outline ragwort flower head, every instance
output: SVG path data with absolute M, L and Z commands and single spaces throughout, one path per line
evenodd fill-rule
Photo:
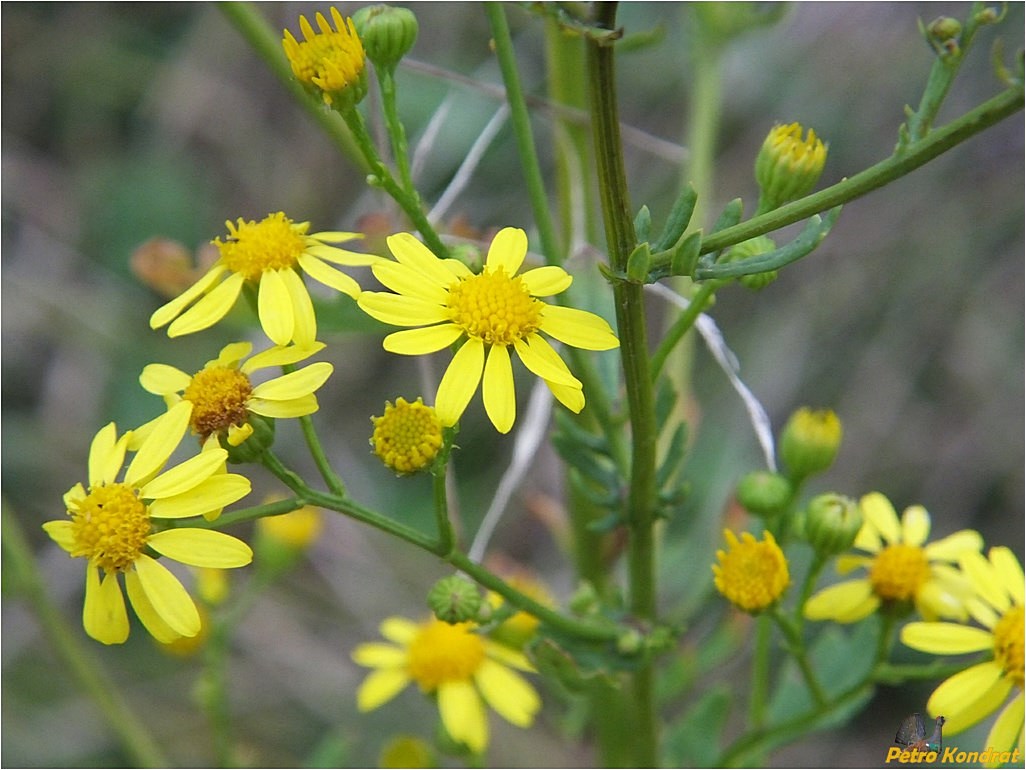
M 1003 547 L 990 548 L 988 559 L 974 550 L 961 554 L 960 566 L 972 585 L 975 594 L 967 603 L 970 614 L 983 628 L 945 622 L 917 622 L 906 625 L 901 632 L 902 643 L 919 650 L 940 655 L 950 655 L 992 651 L 993 659 L 971 666 L 941 683 L 930 697 L 927 707 L 931 715 L 945 715 L 945 732 L 956 734 L 974 725 L 1003 706 L 989 733 L 984 745 L 998 752 L 1009 751 L 1015 744 L 1021 749 L 1024 718 L 1024 570 L 1010 549 Z M 1014 697 L 1005 705 L 1009 695 L 1014 692 Z
M 723 532 L 728 544 L 728 551 L 717 550 L 718 564 L 712 565 L 715 586 L 720 593 L 739 609 L 754 614 L 769 608 L 779 600 L 790 583 L 788 564 L 782 551 L 769 531 L 764 532 L 764 540 L 758 541 L 751 533 L 743 532 L 740 542 L 732 531 L 728 529 Z
M 430 354 L 463 340 L 439 384 L 435 407 L 444 427 L 456 425 L 481 381 L 485 411 L 498 432 L 507 433 L 515 422 L 516 408 L 510 347 L 530 371 L 543 379 L 556 398 L 573 412 L 580 412 L 585 403 L 582 383 L 573 376 L 562 359 L 540 332 L 572 346 L 590 350 L 609 350 L 620 344 L 609 326 L 601 317 L 585 311 L 548 304 L 538 298 L 559 294 L 569 287 L 573 278 L 558 266 L 537 267 L 518 275 L 527 251 L 527 237 L 523 230 L 506 227 L 493 238 L 482 272 L 476 275 L 459 260 L 440 259 L 407 232 L 391 236 L 387 242 L 398 262 L 377 262 L 372 267 L 375 277 L 395 293 L 363 292 L 358 299 L 360 307 L 374 318 L 397 326 L 419 327 L 389 334 L 384 341 L 386 351 L 408 355 Z
M 519 674 L 512 670 L 534 671 L 523 655 L 474 632 L 474 625 L 468 622 L 451 624 L 435 619 L 419 624 L 403 618 L 393 617 L 385 620 L 380 627 L 381 633 L 392 644 L 372 643 L 360 645 L 352 653 L 353 660 L 360 665 L 374 668 L 357 691 L 357 704 L 360 711 L 370 711 L 389 701 L 409 684 L 414 681 L 424 693 L 436 696 L 443 725 L 453 739 L 462 743 L 478 754 L 487 748 L 489 732 L 483 701 L 516 727 L 528 728 L 540 707 L 540 698 L 532 686 Z
M 131 430 L 119 438 L 112 422 L 96 433 L 89 451 L 87 486 L 78 483 L 63 496 L 70 519 L 49 521 L 42 526 L 52 539 L 73 557 L 88 559 L 83 624 L 88 635 L 105 644 L 123 643 L 129 635 L 129 623 L 118 575 L 123 575 L 129 601 L 148 632 L 161 643 L 198 634 L 202 624 L 194 602 L 176 577 L 147 551 L 196 567 L 234 568 L 249 564 L 253 554 L 244 542 L 221 532 L 197 528 L 174 528 L 154 533 L 151 519 L 175 519 L 219 513 L 222 508 L 248 494 L 251 482 L 241 475 L 224 473 L 226 451 L 210 443 L 197 455 L 168 470 L 161 471 L 187 431 L 189 416 L 185 404 L 178 404 L 152 425 L 146 439 L 140 444 L 121 481 L 117 480 L 133 437 Z
M 329 265 L 368 266 L 381 258 L 328 245 L 363 237 L 358 233 L 324 231 L 308 235 L 309 222 L 295 223 L 279 211 L 257 222 L 238 219 L 237 224 L 227 221 L 228 237 L 222 242 L 219 237 L 213 241 L 221 255 L 203 277 L 183 293 L 154 312 L 150 319 L 151 328 L 156 329 L 168 324 L 168 336 L 175 337 L 200 331 L 214 325 L 228 313 L 246 284 L 256 288 L 258 315 L 265 334 L 276 344 L 284 346 L 293 341 L 306 348 L 314 344 L 316 336 L 316 319 L 311 299 L 300 272 L 355 299 L 361 289 L 354 279 Z
M 384 464 L 398 474 L 411 474 L 428 467 L 434 460 L 443 444 L 443 432 L 441 423 L 434 409 L 424 404 L 419 396 L 414 402 L 408 402 L 402 397 L 398 397 L 394 406 L 391 402 L 387 402 L 382 417 L 371 417 L 374 427 L 370 441 L 374 452 Z
M 185 402 L 192 431 L 205 441 L 211 436 L 223 437 L 231 447 L 239 446 L 253 434 L 254 428 L 250 421 L 253 414 L 271 418 L 285 418 L 306 416 L 317 411 L 318 404 L 315 393 L 333 372 L 333 366 L 326 362 L 316 362 L 289 373 L 258 384 L 253 383 L 250 376 L 261 369 L 300 363 L 324 348 L 324 344 L 319 342 L 307 347 L 293 346 L 276 346 L 249 357 L 253 346 L 248 342 L 236 342 L 224 347 L 217 358 L 206 363 L 204 368 L 192 375 L 166 364 L 148 364 L 140 376 L 141 386 L 149 392 L 163 397 L 169 406 Z
M 334 30 L 322 13 L 317 12 L 315 19 L 320 31 L 316 33 L 304 15 L 300 17 L 300 26 L 305 42 L 299 42 L 289 30 L 284 30 L 283 47 L 295 77 L 310 92 L 321 96 L 326 104 L 343 108 L 350 108 L 359 102 L 367 92 L 367 79 L 365 68 L 365 52 L 352 20 L 344 16 L 333 6 L 329 11 L 336 26 Z
M 882 607 L 899 610 L 912 603 L 923 618 L 933 621 L 939 617 L 962 620 L 968 617 L 965 603 L 972 593 L 968 582 L 954 565 L 964 551 L 980 551 L 983 538 L 974 530 L 962 530 L 926 545 L 931 525 L 929 514 L 922 506 L 911 506 L 905 510 L 900 521 L 891 503 L 884 495 L 874 492 L 864 496 L 860 501 L 864 522 L 853 547 L 870 554 L 843 556 L 838 559 L 837 572 L 844 574 L 858 568 L 866 568 L 867 576 L 843 582 L 820 591 L 805 604 L 804 615 L 810 620 L 833 620 L 840 623 L 854 623 Z

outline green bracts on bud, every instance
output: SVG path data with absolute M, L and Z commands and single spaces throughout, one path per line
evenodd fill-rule
M 781 434 L 779 444 L 780 455 L 786 465 L 790 479 L 799 480 L 828 469 L 832 464 L 837 454 L 842 438 L 842 425 L 836 414 L 831 410 L 813 410 L 804 406 L 791 415 Z
M 379 4 L 362 8 L 354 14 L 353 21 L 367 56 L 377 68 L 392 71 L 405 54 L 413 47 L 418 34 L 418 23 L 415 15 L 408 9 Z
M 439 620 L 452 624 L 460 622 L 477 620 L 482 604 L 482 597 L 476 585 L 460 575 L 452 575 L 441 579 L 433 586 L 428 595 L 428 605 Z
M 768 471 L 754 471 L 747 474 L 739 481 L 735 493 L 738 502 L 749 512 L 765 519 L 773 518 L 782 513 L 792 498 L 793 488 L 790 481 L 781 474 Z
M 777 125 L 769 133 L 760 150 L 755 163 L 755 176 L 761 190 L 758 213 L 765 213 L 808 194 L 818 181 L 826 162 L 827 148 L 811 128 L 807 131 L 806 139 L 802 140 L 802 127 L 798 122 L 787 125 Z
M 727 262 L 737 262 L 774 251 L 777 247 L 775 242 L 767 236 L 758 236 L 733 246 L 722 261 Z M 747 288 L 754 290 L 763 289 L 778 278 L 778 270 L 769 270 L 764 272 L 739 276 L 738 281 Z
M 839 554 L 849 549 L 853 544 L 863 524 L 863 514 L 856 500 L 834 493 L 826 493 L 813 498 L 810 502 L 804 516 L 804 537 L 821 556 L 827 557 Z

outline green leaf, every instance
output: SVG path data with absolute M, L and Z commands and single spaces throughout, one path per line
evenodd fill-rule
M 626 272 L 628 281 L 634 283 L 643 284 L 649 282 L 649 271 L 652 257 L 650 248 L 648 242 L 643 242 L 636 246 L 629 256 L 627 261 Z
M 670 265 L 670 271 L 672 275 L 684 275 L 689 276 L 694 273 L 699 257 L 703 231 L 700 229 L 688 235 L 672 254 Z
M 667 729 L 665 743 L 666 758 L 670 767 L 713 767 L 719 754 L 722 731 L 732 703 L 731 685 L 721 683 L 703 694 L 700 700 L 679 720 Z
M 634 219 L 634 225 L 635 233 L 638 243 L 643 243 L 649 241 L 649 236 L 651 228 L 651 213 L 647 206 L 643 205 Z
M 662 232 L 653 246 L 654 251 L 661 251 L 671 248 L 681 237 L 688 226 L 693 215 L 697 202 L 697 193 L 690 182 L 686 189 L 682 191 L 676 200 Z

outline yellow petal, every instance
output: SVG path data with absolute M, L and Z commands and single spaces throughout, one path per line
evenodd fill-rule
M 1010 598 L 1004 588 L 1001 580 L 993 566 L 983 555 L 973 550 L 967 550 L 960 554 L 959 564 L 963 572 L 970 581 L 978 595 L 995 609 L 1002 613 L 1008 609 L 1011 603 Z
M 455 324 L 444 323 L 417 329 L 408 329 L 390 334 L 383 340 L 383 346 L 386 351 L 403 355 L 420 355 L 432 353 L 450 346 L 464 334 L 464 330 Z
M 435 407 L 438 416 L 444 426 L 450 427 L 456 424 L 465 410 L 480 381 L 484 365 L 484 344 L 481 340 L 470 338 L 455 354 L 439 384 Z
M 998 574 L 1000 582 L 1016 604 L 1024 605 L 1024 593 L 1026 593 L 1026 580 L 1023 568 L 1014 554 L 1008 547 L 998 546 L 990 549 L 989 558 Z
M 515 726 L 523 728 L 530 727 L 541 705 L 541 701 L 536 691 L 523 677 L 495 662 L 485 659 L 478 668 L 475 674 L 475 681 L 485 700 L 497 713 Z
M 364 679 L 357 691 L 357 707 L 360 712 L 366 712 L 374 709 L 393 699 L 411 680 L 405 669 L 394 668 L 374 670 Z
M 442 287 L 447 287 L 456 280 L 452 273 L 445 268 L 439 258 L 411 234 L 407 233 L 398 233 L 387 238 L 386 243 L 398 261 L 423 275 L 425 279 Z
M 557 400 L 573 413 L 580 413 L 585 405 L 585 398 L 581 387 L 556 383 L 545 379 L 546 384 Z
M 940 560 L 957 562 L 961 554 L 966 551 L 980 551 L 983 546 L 983 539 L 979 532 L 972 530 L 966 529 L 954 533 L 924 546 L 924 553 L 930 561 Z
M 546 305 L 542 311 L 542 331 L 560 341 L 575 347 L 590 350 L 606 350 L 618 347 L 619 342 L 606 321 L 593 313 L 581 310 L 553 305 Z
M 900 523 L 893 506 L 885 496 L 877 492 L 873 492 L 861 497 L 860 504 L 863 514 L 885 541 L 890 544 L 894 544 L 900 542 Z
M 321 260 L 307 254 L 302 254 L 298 260 L 300 266 L 307 275 L 323 284 L 355 299 L 359 296 L 361 289 L 355 279 L 341 271 L 331 267 Z
M 294 270 L 283 271 L 283 278 L 288 291 L 292 306 L 294 321 L 294 328 L 292 337 L 296 344 L 303 347 L 309 347 L 315 343 L 317 334 L 316 317 L 311 297 L 300 275 Z
M 433 304 L 443 305 L 447 304 L 449 292 L 444 286 L 425 280 L 423 275 L 415 270 L 403 264 L 394 262 L 382 262 L 375 265 L 372 271 L 376 279 L 389 289 L 401 295 L 415 297 Z
M 274 367 L 294 364 L 309 358 L 322 350 L 327 346 L 322 342 L 315 342 L 309 346 L 292 345 L 288 346 L 275 346 L 252 356 L 241 367 L 241 371 L 247 375 L 264 368 Z
M 150 516 L 154 518 L 182 518 L 201 515 L 220 509 L 246 496 L 251 490 L 251 485 L 248 479 L 238 474 L 226 474 L 218 473 L 198 484 L 186 492 L 173 496 L 156 500 L 149 505 Z
M 140 383 L 144 390 L 153 394 L 163 396 L 185 390 L 190 384 L 192 379 L 189 375 L 177 368 L 169 365 L 156 363 L 145 366 L 139 378 Z
M 527 253 L 528 241 L 526 234 L 521 228 L 505 227 L 495 235 L 490 245 L 486 260 L 486 267 L 490 270 L 504 269 L 506 275 L 511 276 L 515 275 L 521 266 Z
M 406 666 L 408 657 L 406 651 L 393 645 L 381 643 L 365 643 L 356 647 L 351 654 L 352 660 L 359 665 L 374 668 L 394 668 Z
M 227 451 L 221 449 L 205 451 L 160 474 L 140 489 L 140 494 L 143 499 L 153 500 L 175 496 L 190 490 L 217 472 L 228 457 Z
M 410 297 L 383 292 L 362 292 L 358 300 L 359 307 L 370 316 L 382 322 L 397 326 L 420 326 L 449 321 L 449 311 L 447 307 L 415 297 Z
M 292 341 L 295 327 L 295 318 L 292 300 L 283 273 L 292 271 L 288 268 L 284 270 L 268 270 L 261 275 L 258 294 L 258 314 L 263 331 L 274 342 L 279 345 L 286 345 Z
M 1005 699 L 1013 686 L 1010 680 L 1002 675 L 1000 667 L 991 661 L 972 666 L 945 680 L 933 693 L 926 704 L 931 714 L 943 715 L 948 719 L 944 731 L 956 734 L 980 721 L 994 711 Z
M 1024 694 L 1020 691 L 1003 710 L 992 726 L 984 746 L 992 747 L 999 752 L 1005 752 L 1010 751 L 1015 747 L 1023 728 L 1024 718 Z M 1000 762 L 998 758 L 993 761 L 987 763 L 986 767 L 997 767 Z
M 123 462 L 127 442 L 116 442 L 116 426 L 114 422 L 110 422 L 95 434 L 91 443 L 88 458 L 88 480 L 90 486 L 113 482 Z
M 253 347 L 252 343 L 243 341 L 226 344 L 218 354 L 217 358 L 207 364 L 207 367 L 237 368 L 242 359 L 249 355 Z
M 129 624 L 123 596 L 115 573 L 106 573 L 101 583 L 99 576 L 99 568 L 92 564 L 87 566 L 85 599 L 83 610 L 83 626 L 88 635 L 104 644 L 121 644 L 129 637 Z
M 976 628 L 955 623 L 937 622 L 912 622 L 902 628 L 900 636 L 902 643 L 917 650 L 939 655 L 954 655 L 991 649 L 993 645 L 993 636 L 988 632 Z
M 404 618 L 394 616 L 385 619 L 380 625 L 379 630 L 383 637 L 399 645 L 405 646 L 412 641 L 419 631 L 419 627 L 417 623 Z
M 488 724 L 480 697 L 472 684 L 466 681 L 446 681 L 438 687 L 438 704 L 443 725 L 453 739 L 466 745 L 475 753 L 482 753 L 488 744 Z
M 318 362 L 260 384 L 255 387 L 252 394 L 255 398 L 266 400 L 287 400 L 309 395 L 321 387 L 333 372 L 333 365 L 326 362 Z
M 66 492 L 63 498 L 64 503 L 68 511 L 76 511 L 81 501 L 85 499 L 86 495 L 85 487 L 79 482 Z
M 156 611 L 146 595 L 136 572 L 129 570 L 125 575 L 126 590 L 134 611 L 147 630 L 157 641 L 167 644 L 182 638 L 180 634 L 170 627 Z
M 143 554 L 138 557 L 134 566 L 139 578 L 140 584 L 155 613 L 174 631 L 182 636 L 193 637 L 199 632 L 201 624 L 200 618 L 192 599 L 177 578 L 165 567 L 156 560 Z
M 243 275 L 233 273 L 172 322 L 167 331 L 168 337 L 176 337 L 200 331 L 213 325 L 222 319 L 234 305 L 245 282 Z
M 582 388 L 582 383 L 574 377 L 559 355 L 544 338 L 533 332 L 524 340 L 518 339 L 514 341 L 514 347 L 525 366 L 534 374 L 549 382 L 578 388 Z
M 867 579 L 843 582 L 829 587 L 817 593 L 805 604 L 804 611 L 805 617 L 811 620 L 837 620 L 848 615 L 853 612 L 859 612 L 865 608 L 867 601 L 873 598 L 872 587 Z M 869 609 L 864 615 L 870 614 L 873 609 Z
M 526 672 L 535 672 L 536 670 L 531 664 L 524 654 L 503 644 L 493 643 L 487 643 L 487 656 L 502 664 L 513 667 Z
M 139 449 L 126 471 L 125 478 L 126 483 L 138 487 L 145 485 L 157 474 L 180 444 L 189 424 L 193 406 L 191 402 L 183 400 L 174 405 L 163 415 L 154 422 L 150 433 Z
M 342 231 L 321 231 L 319 232 L 310 234 L 309 238 L 315 241 L 334 243 L 340 243 L 356 239 L 361 239 L 364 237 L 361 233 Z M 359 256 L 369 256 L 360 254 Z
M 151 315 L 150 322 L 151 329 L 156 329 L 168 323 L 180 314 L 184 308 L 194 300 L 207 292 L 227 269 L 219 260 L 202 278 L 177 297 L 159 308 Z
M 251 563 L 253 554 L 249 546 L 237 538 L 222 532 L 197 528 L 170 529 L 150 536 L 146 543 L 159 553 L 171 559 L 192 566 L 225 569 L 241 567 Z
M 259 398 L 251 398 L 247 403 L 248 411 L 264 416 L 279 419 L 284 419 L 300 417 L 312 414 L 318 411 L 319 406 L 316 396 L 310 394 L 287 400 L 267 400 Z M 240 441 L 245 440 L 252 431 L 251 429 L 245 436 L 240 436 Z
M 563 268 L 556 266 L 544 266 L 524 272 L 521 277 L 530 294 L 537 297 L 544 297 L 558 294 L 566 290 L 571 285 L 573 278 Z
M 47 534 L 64 550 L 70 554 L 75 548 L 76 544 L 73 525 L 70 520 L 65 519 L 45 522 L 42 527 Z
M 482 389 L 485 409 L 489 418 L 497 430 L 504 434 L 509 432 L 515 422 L 516 410 L 515 390 L 511 364 L 506 346 L 493 345 L 488 354 L 484 368 Z
M 903 513 L 901 522 L 902 534 L 902 542 L 909 545 L 920 547 L 926 540 L 930 531 L 931 524 L 929 515 L 924 507 L 920 505 L 908 506 Z

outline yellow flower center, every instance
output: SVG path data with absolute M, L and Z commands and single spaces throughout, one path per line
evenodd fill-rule
M 1024 685 L 1024 609 L 1022 605 L 1015 605 L 1000 618 L 993 628 L 995 658 L 1005 673 L 1021 690 Z
M 71 513 L 75 545 L 72 556 L 85 557 L 96 563 L 108 573 L 127 570 L 141 554 L 151 530 L 147 506 L 140 500 L 134 488 L 122 483 L 91 487 L 85 498 L 79 503 L 77 511 Z
M 212 241 L 219 250 L 223 262 L 232 271 L 242 275 L 248 280 L 256 280 L 264 271 L 287 269 L 295 266 L 306 245 L 304 234 L 305 226 L 297 226 L 281 212 L 266 216 L 260 223 L 238 219 L 237 226 L 228 221 L 229 236 L 224 243 L 218 238 Z
M 301 84 L 315 86 L 324 92 L 324 99 L 329 104 L 333 103 L 330 94 L 340 92 L 357 82 L 365 67 L 365 52 L 351 19 L 344 19 L 336 9 L 332 7 L 331 14 L 336 26 L 334 31 L 321 12 L 315 16 L 320 32 L 316 34 L 305 17 L 299 18 L 305 41 L 300 43 L 287 30 L 283 42 L 283 47 L 294 74 Z
M 715 584 L 720 593 L 739 608 L 749 612 L 758 612 L 770 606 L 780 598 L 789 583 L 788 565 L 783 553 L 770 533 L 766 532 L 764 541 L 758 541 L 749 533 L 742 533 L 742 541 L 738 541 L 734 533 L 729 530 L 725 533 L 730 550 L 717 552 L 719 564 L 713 566 Z
M 807 133 L 805 140 L 802 139 L 802 126 L 796 122 L 785 126 L 778 126 L 771 131 L 767 141 L 778 158 L 792 169 L 803 171 L 810 168 L 822 168 L 825 162 L 826 149 L 822 141 L 816 137 L 815 131 L 810 128 Z
M 462 280 L 450 288 L 449 297 L 450 318 L 470 336 L 494 345 L 509 345 L 518 339 L 522 339 L 540 328 L 543 303 L 530 295 L 520 276 L 508 277 L 503 268 L 489 272 L 487 268 L 482 273 Z
M 920 587 L 930 578 L 930 565 L 921 547 L 903 544 L 896 544 L 884 548 L 874 559 L 869 578 L 875 593 L 884 600 L 906 601 L 912 599 Z
M 437 619 L 423 625 L 408 646 L 408 666 L 410 675 L 418 684 L 424 692 L 431 692 L 444 682 L 466 681 L 471 678 L 485 658 L 485 648 L 483 638 L 471 632 L 471 623 L 448 624 Z
M 224 367 L 211 367 L 202 370 L 194 375 L 189 385 L 183 393 L 183 398 L 193 403 L 191 422 L 193 430 L 204 439 L 214 433 L 228 430 L 232 425 L 241 426 L 247 421 L 249 414 L 246 404 L 252 392 L 252 386 L 247 376 L 238 370 Z
M 394 406 L 387 401 L 383 417 L 372 417 L 374 429 L 371 441 L 375 454 L 390 468 L 399 473 L 412 473 L 429 465 L 435 458 L 442 444 L 442 425 L 433 408 L 424 405 L 421 398 L 412 403 L 407 402 L 400 396 Z

